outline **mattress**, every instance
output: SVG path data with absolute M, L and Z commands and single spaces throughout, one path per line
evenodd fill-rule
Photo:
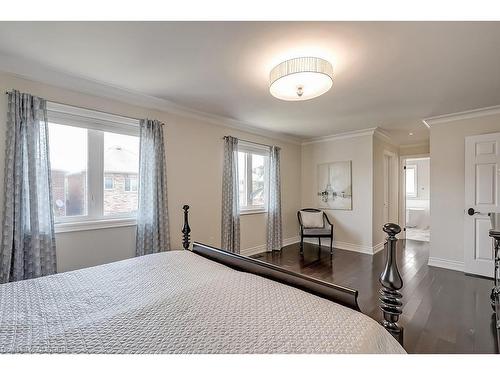
M 376 322 L 363 314 L 303 291 L 259 276 L 237 271 L 187 251 L 170 251 L 55 275 L 0 285 L 0 353 L 404 353 L 403 349 L 395 339 Z

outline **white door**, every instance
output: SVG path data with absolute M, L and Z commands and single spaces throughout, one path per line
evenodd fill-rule
M 390 164 L 391 160 L 390 156 L 385 154 L 384 156 L 383 167 L 384 177 L 383 175 L 384 181 L 384 206 L 383 208 L 384 224 L 390 222 L 390 186 L 391 182 L 390 177 L 391 179 L 390 172 Z
M 500 213 L 500 191 L 498 186 L 500 170 L 500 133 L 466 137 L 465 142 L 465 229 L 465 272 L 493 278 L 494 268 L 494 253 L 492 240 L 488 234 L 491 225 L 488 213 Z

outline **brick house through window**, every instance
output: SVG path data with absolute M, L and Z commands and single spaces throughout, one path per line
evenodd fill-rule
M 103 211 L 104 215 L 113 215 L 137 212 L 138 196 L 138 150 L 128 150 L 119 145 L 115 145 L 104 151 L 104 170 Z M 52 181 L 52 187 L 55 217 L 82 215 L 86 214 L 85 200 L 87 181 L 87 175 L 86 171 L 73 172 L 69 173 L 61 170 L 54 169 L 51 171 Z

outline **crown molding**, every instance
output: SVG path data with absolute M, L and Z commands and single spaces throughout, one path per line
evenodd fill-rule
M 353 131 L 345 132 L 319 137 L 309 139 L 302 142 L 303 147 L 305 145 L 338 140 L 358 137 L 369 136 L 373 136 L 378 138 L 383 141 L 395 146 L 398 147 L 398 144 L 395 143 L 387 132 L 382 129 L 378 127 L 369 128 Z
M 428 118 L 422 120 L 423 124 L 428 128 L 435 125 L 461 120 L 476 118 L 486 116 L 500 114 L 500 104 L 495 106 L 487 107 L 471 110 L 442 115 L 437 116 Z
M 206 122 L 214 125 L 221 126 L 294 144 L 301 145 L 302 138 L 265 129 L 253 124 L 193 109 L 176 104 L 168 100 L 156 97 L 139 92 L 85 77 L 62 71 L 48 66 L 44 66 L 22 58 L 0 53 L 0 71 L 20 78 L 71 90 L 76 92 L 110 99 L 145 108 L 157 110 L 171 114 Z
M 390 135 L 386 131 L 379 127 L 376 127 L 374 133 L 374 137 L 376 137 L 384 142 L 385 142 L 395 147 L 399 147 L 399 144 L 394 141 Z
M 373 136 L 375 132 L 376 128 L 367 128 L 367 129 L 345 132 L 325 136 L 317 137 L 305 140 L 302 142 L 302 146 L 312 144 L 333 141 L 343 139 L 359 137 L 366 136 Z

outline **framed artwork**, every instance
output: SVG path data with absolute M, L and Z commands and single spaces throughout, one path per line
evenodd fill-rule
M 352 210 L 352 173 L 351 161 L 342 161 L 338 162 L 333 162 L 318 165 L 317 176 L 317 195 L 319 208 L 326 209 Z

